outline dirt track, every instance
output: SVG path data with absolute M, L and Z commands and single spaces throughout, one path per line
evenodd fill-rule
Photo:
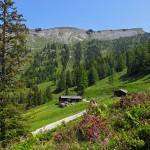
M 61 124 L 63 121 L 66 122 L 68 122 L 77 118 L 81 116 L 85 113 L 85 110 L 79 113 L 65 118 L 53 123 L 47 125 L 32 132 L 32 134 L 36 134 L 41 132 L 41 133 L 54 128 Z

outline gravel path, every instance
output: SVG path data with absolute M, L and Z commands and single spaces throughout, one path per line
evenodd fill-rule
M 32 132 L 32 134 L 36 134 L 41 132 L 41 133 L 54 128 L 61 124 L 63 121 L 66 122 L 68 122 L 77 118 L 81 116 L 85 113 L 85 110 L 79 113 L 68 117 L 60 120 L 58 121 L 47 125 Z

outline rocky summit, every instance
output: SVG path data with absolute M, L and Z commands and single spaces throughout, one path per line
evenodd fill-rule
M 114 30 L 110 30 L 94 31 L 91 29 L 87 30 L 77 29 L 79 28 L 65 27 L 57 27 L 59 28 L 42 29 L 38 28 L 41 30 L 29 30 L 29 32 L 27 40 L 30 46 L 34 46 L 38 41 L 39 45 L 41 44 L 46 42 L 59 42 L 67 44 L 71 44 L 72 43 L 86 40 L 90 39 L 107 40 L 111 40 L 118 39 L 121 37 L 129 37 L 140 34 L 144 34 L 145 33 L 143 29 L 141 28 L 124 29 Z

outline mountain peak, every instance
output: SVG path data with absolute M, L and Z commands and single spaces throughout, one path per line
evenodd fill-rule
M 28 38 L 27 39 L 30 44 L 30 45 L 34 45 L 34 43 L 38 41 L 40 42 L 44 41 L 51 42 L 59 42 L 67 44 L 71 44 L 72 43 L 86 40 L 90 39 L 107 40 L 111 40 L 118 39 L 122 37 L 129 37 L 140 34 L 144 34 L 146 32 L 141 28 L 124 29 L 110 30 L 93 31 L 92 29 L 88 30 L 84 30 L 73 27 L 54 27 L 56 28 L 42 29 L 38 28 L 38 30 L 29 30 Z

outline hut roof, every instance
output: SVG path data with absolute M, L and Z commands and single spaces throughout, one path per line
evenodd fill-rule
M 128 91 L 124 89 L 120 89 L 117 91 L 121 91 L 127 94 Z
M 60 96 L 61 99 L 81 99 L 81 97 L 79 96 L 70 96 L 66 95 L 64 96 Z

